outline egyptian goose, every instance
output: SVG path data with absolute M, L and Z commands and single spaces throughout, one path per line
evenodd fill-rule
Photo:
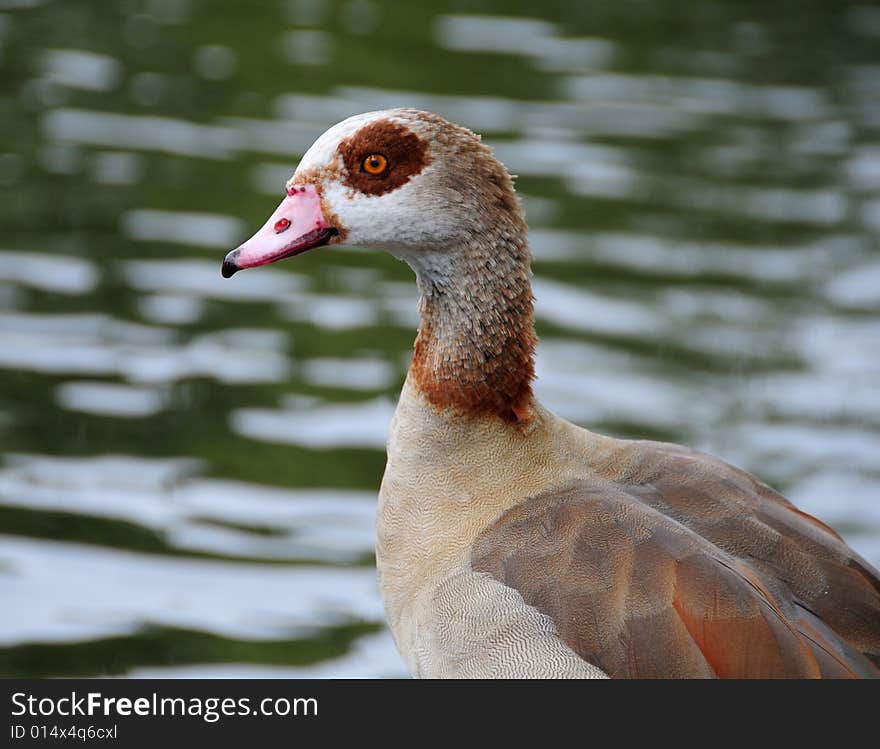
M 413 676 L 432 677 L 880 677 L 880 575 L 825 524 L 799 510 L 764 483 L 714 457 L 674 444 L 614 439 L 579 428 L 543 408 L 533 394 L 535 336 L 526 223 L 509 174 L 475 134 L 436 115 L 406 108 L 353 116 L 327 130 L 306 153 L 286 187 L 287 195 L 262 229 L 224 259 L 222 275 L 287 258 L 324 245 L 344 244 L 387 249 L 414 269 L 421 296 L 421 320 L 411 364 L 390 429 L 387 465 L 380 491 L 377 527 L 377 564 L 382 596 L 394 639 Z

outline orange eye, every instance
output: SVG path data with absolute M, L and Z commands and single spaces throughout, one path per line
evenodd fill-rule
M 368 156 L 362 161 L 362 170 L 371 175 L 380 175 L 386 171 L 388 167 L 388 160 L 384 155 L 376 153 Z

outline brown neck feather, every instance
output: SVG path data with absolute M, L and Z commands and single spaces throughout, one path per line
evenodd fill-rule
M 531 382 L 534 377 L 534 349 L 537 341 L 533 324 L 533 303 L 525 227 L 518 210 L 492 232 L 477 234 L 463 247 L 457 247 L 444 254 L 443 272 L 417 272 L 422 295 L 420 303 L 421 321 L 410 371 L 412 381 L 428 401 L 438 409 L 450 409 L 466 415 L 496 415 L 507 421 L 525 424 L 530 420 L 532 397 Z

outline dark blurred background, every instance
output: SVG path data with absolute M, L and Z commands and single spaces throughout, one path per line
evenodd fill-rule
M 384 254 L 333 248 L 224 281 L 219 274 L 223 254 L 260 226 L 276 205 L 299 156 L 325 128 L 352 113 L 403 105 L 433 110 L 481 132 L 514 174 L 530 220 L 540 336 L 537 393 L 550 408 L 599 432 L 684 442 L 746 467 L 831 524 L 874 564 L 880 556 L 880 6 L 859 2 L 679 0 L 412 1 L 0 0 L 0 675 L 214 675 L 393 676 L 405 673 L 385 627 L 373 569 L 373 521 L 387 426 L 407 366 L 417 321 L 415 288 L 410 270 Z

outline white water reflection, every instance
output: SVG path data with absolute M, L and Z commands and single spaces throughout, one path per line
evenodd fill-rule
M 169 242 L 193 246 L 232 249 L 244 237 L 244 223 L 235 217 L 214 214 L 138 209 L 126 212 L 121 218 L 121 225 L 125 234 L 135 240 Z
M 254 559 L 356 561 L 369 555 L 374 547 L 376 497 L 374 492 L 319 489 L 293 490 L 192 476 L 201 464 L 191 460 L 151 460 L 115 455 L 81 458 L 57 458 L 29 455 L 7 456 L 6 466 L 0 469 L 0 504 L 72 513 L 128 521 L 159 532 L 172 548 L 188 552 L 199 551 L 221 556 L 240 556 Z
M 861 265 L 844 270 L 829 280 L 827 288 L 828 296 L 837 303 L 846 306 L 865 307 L 869 306 L 880 307 L 880 260 L 874 260 Z
M 153 322 L 161 324 L 189 324 L 197 321 L 203 313 L 204 305 L 202 299 L 182 294 L 153 294 L 140 297 L 137 301 L 137 307 L 142 316 Z
M 618 102 L 601 100 L 579 101 L 531 101 L 487 96 L 430 94 L 418 91 L 381 89 L 355 86 L 338 86 L 331 94 L 321 95 L 297 93 L 284 94 L 276 99 L 275 112 L 282 122 L 311 123 L 316 134 L 342 119 L 360 112 L 400 106 L 406 106 L 433 111 L 483 134 L 506 133 L 513 132 L 527 134 L 542 128 L 551 128 L 557 131 L 566 130 L 578 136 L 612 135 L 617 138 L 662 139 L 700 129 L 703 115 L 648 102 Z
M 849 544 L 876 566 L 880 566 L 880 491 L 877 487 L 880 475 L 861 475 L 845 470 L 831 469 L 813 472 L 799 478 L 788 492 L 799 508 L 822 519 L 833 527 L 840 530 Z
M 493 152 L 512 172 L 522 176 L 547 176 L 562 177 L 576 175 L 599 181 L 600 170 L 605 170 L 610 174 L 613 169 L 617 180 L 635 179 L 635 172 L 627 167 L 628 158 L 622 149 L 576 142 L 563 138 L 535 138 L 510 141 L 490 141 Z
M 43 72 L 49 81 L 58 85 L 95 91 L 105 91 L 114 88 L 119 82 L 122 76 L 122 65 L 112 57 L 85 50 L 56 49 L 46 51 L 43 58 Z
M 373 358 L 346 359 L 340 358 L 317 358 L 303 361 L 299 369 L 299 375 L 306 383 L 326 387 L 335 387 L 354 390 L 382 390 L 391 386 L 398 375 L 397 369 L 384 360 Z
M 866 227 L 876 233 L 880 235 L 880 198 L 869 201 L 866 201 L 859 209 L 860 218 Z
M 152 416 L 164 409 L 169 401 L 167 392 L 158 388 L 137 387 L 99 382 L 78 381 L 65 383 L 56 389 L 55 397 L 60 406 L 69 410 L 104 416 L 133 418 Z
M 518 178 L 531 229 L 539 330 L 536 393 L 554 411 L 600 432 L 680 441 L 744 466 L 832 525 L 872 561 L 880 562 L 880 419 L 877 237 L 880 230 L 880 65 L 867 41 L 877 35 L 874 9 L 858 6 L 820 32 L 803 26 L 806 53 L 778 48 L 784 26 L 771 15 L 745 22 L 683 1 L 629 27 L 577 9 L 532 8 L 527 18 L 498 5 L 437 15 L 413 3 L 397 18 L 371 0 L 349 0 L 332 13 L 327 3 L 293 0 L 263 18 L 264 64 L 252 65 L 230 8 L 229 34 L 206 38 L 185 32 L 213 11 L 192 3 L 156 2 L 128 11 L 100 55 L 89 51 L 85 14 L 29 0 L 0 0 L 23 10 L 0 16 L 1 53 L 17 72 L 7 113 L 13 138 L 0 159 L 8 231 L 0 257 L 0 375 L 9 393 L 0 406 L 0 439 L 5 449 L 48 454 L 3 456 L 0 497 L 4 512 L 37 532 L 59 512 L 115 530 L 88 538 L 95 546 L 0 539 L 0 596 L 15 592 L 17 610 L 0 627 L 17 644 L 51 637 L 78 642 L 155 623 L 259 637 L 354 618 L 382 619 L 371 571 L 361 566 L 373 548 L 376 473 L 357 491 L 339 491 L 331 471 L 312 489 L 312 459 L 380 461 L 394 400 L 407 365 L 418 317 L 412 275 L 379 254 L 351 248 L 220 279 L 221 257 L 248 233 L 259 192 L 270 211 L 302 154 L 325 128 L 352 114 L 397 105 L 433 110 L 480 133 Z M 299 670 L 235 664 L 136 669 L 135 675 L 397 675 L 404 669 L 386 633 L 358 640 L 345 656 Z M 259 475 L 286 488 L 218 478 L 261 459 L 290 444 L 290 462 Z M 167 546 L 167 554 L 140 555 L 99 546 L 126 543 L 125 524 Z M 194 442 L 168 461 L 138 458 L 146 448 L 160 452 L 179 417 Z M 691 19 L 688 34 L 663 35 L 672 13 Z M 40 44 L 21 44 L 30 15 L 43 31 Z M 315 579 L 304 560 L 337 567 Z M 318 603 L 316 588 L 326 588 L 330 609 Z M 50 457 L 74 449 L 85 457 Z
M 880 427 L 880 390 L 876 385 L 880 370 L 879 366 L 872 372 L 867 371 L 856 377 L 848 376 L 846 390 L 840 389 L 840 375 L 830 372 L 825 374 L 796 372 L 753 377 L 749 384 L 750 404 L 745 408 L 754 415 L 771 415 L 792 420 L 807 419 L 818 423 L 824 420 L 863 422 Z M 875 351 L 880 362 L 880 346 Z
M 864 190 L 880 190 L 880 145 L 872 144 L 861 147 L 855 150 L 847 165 L 848 175 L 857 188 Z
M 842 222 L 849 210 L 849 203 L 845 194 L 838 190 L 803 190 L 755 185 L 720 184 L 714 181 L 694 178 L 639 173 L 623 165 L 599 164 L 563 171 L 567 186 L 575 194 L 587 197 L 630 198 L 656 204 L 765 222 L 793 222 L 823 226 L 833 226 Z
M 44 291 L 69 295 L 79 295 L 88 293 L 94 290 L 101 275 L 95 264 L 88 260 L 60 254 L 39 253 L 16 250 L 0 250 L 0 281 L 8 281 Z
M 864 253 L 864 242 L 855 236 L 831 236 L 818 242 L 802 243 L 788 249 L 777 246 L 743 245 L 728 242 L 696 241 L 635 233 L 577 232 L 554 229 L 531 229 L 530 246 L 536 260 L 577 263 L 598 261 L 611 267 L 665 276 L 672 274 L 695 278 L 703 276 L 720 275 L 757 282 L 782 282 L 815 281 L 823 279 L 837 267 L 847 267 Z
M 655 184 L 659 191 L 673 198 L 682 208 L 697 209 L 768 222 L 794 222 L 827 226 L 838 224 L 846 217 L 849 207 L 848 199 L 843 192 L 835 189 L 805 190 L 782 188 L 766 188 L 759 185 L 730 186 L 713 184 L 706 181 L 683 178 L 659 179 Z
M 290 397 L 280 409 L 240 409 L 233 411 L 230 417 L 230 426 L 236 433 L 249 438 L 268 442 L 299 445 L 315 448 L 340 447 L 363 447 L 383 449 L 386 443 L 388 427 L 395 407 L 395 403 L 386 397 L 352 404 L 332 404 L 320 403 L 298 397 Z
M 234 301 L 284 301 L 299 302 L 303 298 L 301 293 L 310 283 L 305 277 L 282 270 L 262 267 L 258 273 L 240 273 L 220 284 L 217 280 L 220 276 L 218 262 L 191 259 L 125 261 L 122 265 L 122 271 L 127 282 L 135 289 L 166 294 L 170 292 L 188 293 L 196 297 Z
M 267 331 L 268 338 L 260 332 L 248 331 L 244 334 L 233 328 L 216 333 L 199 335 L 182 344 L 173 344 L 174 334 L 170 330 L 126 323 L 99 315 L 74 316 L 30 315 L 0 313 L 0 368 L 26 370 L 32 372 L 104 375 L 118 375 L 134 383 L 164 383 L 195 376 L 206 376 L 221 382 L 240 383 L 283 381 L 289 373 L 290 363 L 286 354 L 280 350 L 285 339 L 282 335 Z
M 241 142 L 237 132 L 233 128 L 205 125 L 164 117 L 115 114 L 84 110 L 59 108 L 49 112 L 43 117 L 42 128 L 44 135 L 50 140 L 133 150 L 157 151 L 170 154 L 219 159 L 230 158 Z
M 717 408 L 708 391 L 692 380 L 683 380 L 678 376 L 646 375 L 640 372 L 642 363 L 636 356 L 619 353 L 613 354 L 598 346 L 545 338 L 541 342 L 536 363 L 536 391 L 543 404 L 564 418 L 587 425 L 598 422 L 637 422 L 649 414 L 653 423 L 673 431 L 687 431 L 693 423 L 704 423 L 715 416 Z
M 241 147 L 256 153 L 302 155 L 312 144 L 319 133 L 313 123 L 278 119 L 274 120 L 237 117 L 226 117 L 221 119 L 221 124 L 234 129 L 241 139 Z M 280 183 L 276 185 L 274 194 L 281 196 L 284 191 L 283 185 L 293 172 L 296 164 L 292 157 L 287 174 Z
M 802 355 L 810 364 L 810 368 L 822 377 L 832 374 L 838 377 L 841 383 L 871 378 L 880 373 L 880 320 L 875 316 L 869 316 L 862 319 L 850 319 L 844 316 L 834 317 L 827 315 L 805 314 L 800 316 L 792 337 Z M 842 387 L 841 392 L 846 393 L 848 388 Z
M 567 72 L 607 67 L 614 62 L 617 44 L 609 40 L 593 38 L 561 38 L 555 25 L 540 19 L 501 16 L 455 15 L 443 15 L 435 20 L 433 30 L 434 37 L 440 47 L 460 52 L 491 53 L 521 55 L 531 58 L 540 70 Z
M 789 86 L 763 86 L 722 79 L 643 75 L 631 75 L 620 73 L 601 73 L 567 78 L 564 83 L 568 96 L 576 100 L 587 101 L 601 100 L 659 104 L 695 114 L 724 114 L 783 120 L 818 120 L 832 116 L 834 110 L 825 93 L 817 88 Z
M 61 493 L 65 488 L 74 489 L 108 485 L 137 490 L 147 487 L 156 487 L 169 485 L 179 481 L 192 474 L 199 466 L 198 461 L 184 458 L 164 459 L 152 459 L 113 455 L 84 458 L 57 458 L 7 452 L 4 456 L 4 467 L 1 474 L 5 480 L 13 476 L 22 482 L 22 489 L 27 485 L 43 485 L 55 487 Z
M 491 16 L 461 15 L 444 15 L 436 18 L 434 22 L 434 33 L 438 43 L 450 49 L 462 51 L 490 53 L 529 54 L 531 46 L 537 40 L 551 36 L 557 31 L 555 25 L 543 19 L 495 15 Z
M 373 326 L 379 322 L 379 305 L 372 300 L 331 294 L 300 294 L 294 299 L 290 299 L 278 307 L 283 318 L 299 322 L 307 322 L 318 327 L 333 330 L 344 330 L 352 328 Z
M 518 130 L 525 124 L 523 118 L 527 111 L 527 106 L 512 100 L 499 97 L 457 96 L 432 94 L 413 91 L 396 91 L 364 87 L 345 86 L 335 89 L 332 95 L 319 95 L 296 93 L 282 95 L 276 99 L 275 109 L 277 117 L 314 123 L 318 132 L 340 120 L 359 112 L 403 106 L 437 112 L 455 121 L 468 123 L 469 127 L 484 132 L 508 132 L 512 129 Z
M 608 334 L 653 334 L 665 324 L 648 306 L 638 301 L 600 295 L 572 285 L 536 277 L 533 282 L 534 294 L 541 301 L 536 307 L 536 316 L 566 329 L 600 332 Z
M 134 633 L 146 624 L 183 628 L 248 639 L 272 639 L 305 636 L 320 627 L 353 620 L 380 621 L 384 618 L 373 568 L 296 567 L 181 559 L 80 545 L 4 536 L 0 537 L 0 597 L 9 604 L 0 622 L 0 643 L 9 644 L 30 641 L 55 642 L 81 640 Z M 101 596 L 90 595 L 96 580 L 101 580 Z

